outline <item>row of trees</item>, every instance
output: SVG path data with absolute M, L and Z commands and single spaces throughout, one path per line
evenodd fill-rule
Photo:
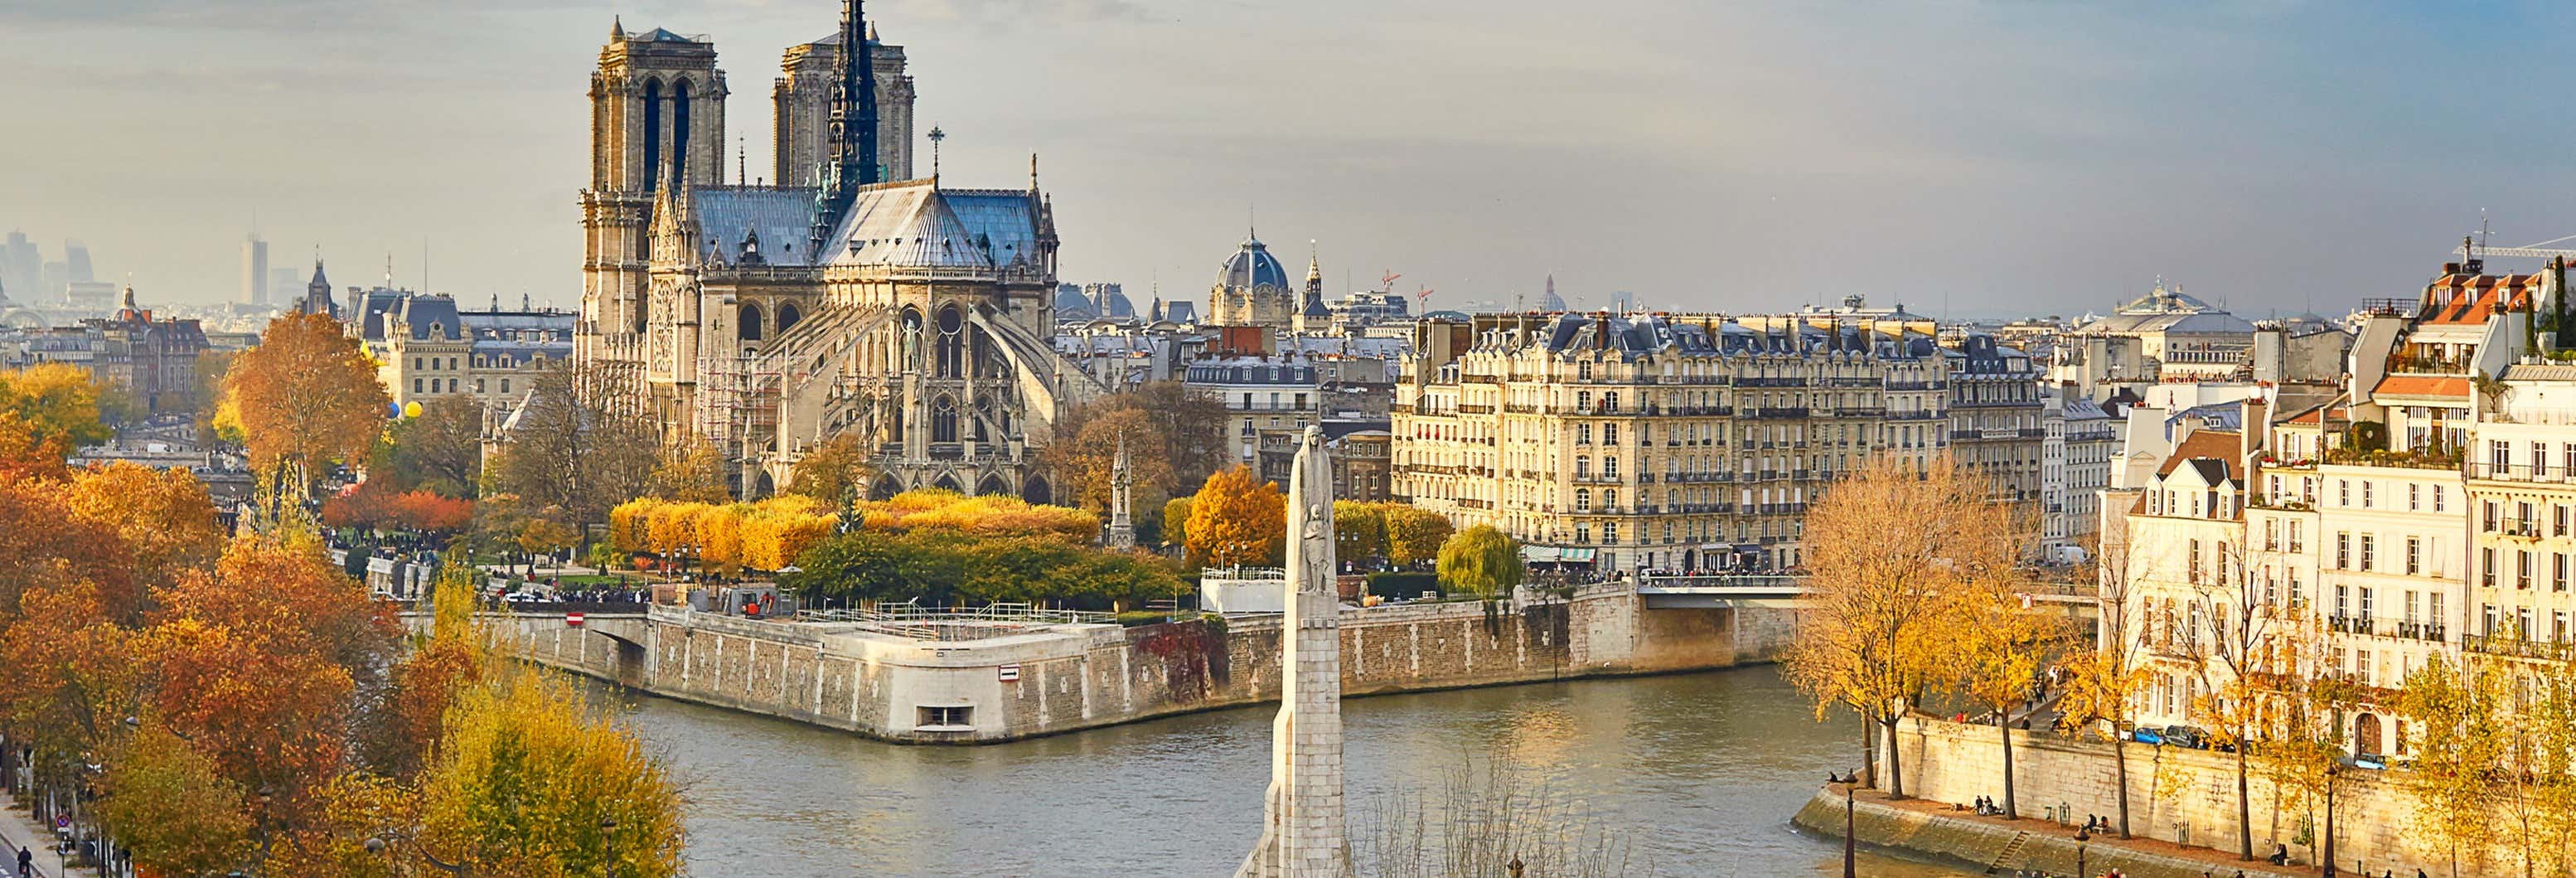
M 165 875 L 215 875 L 255 864 L 263 874 L 415 875 L 443 862 L 481 874 L 596 875 L 612 855 L 619 875 L 674 875 L 679 857 L 678 803 L 666 772 L 625 735 L 583 713 L 573 693 L 492 662 L 470 630 L 471 587 L 462 572 L 441 585 L 442 620 L 433 636 L 407 651 L 391 611 L 324 559 L 312 523 L 288 502 L 255 517 L 266 530 L 228 539 L 202 486 L 187 473 L 121 465 L 69 470 L 58 453 L 94 431 L 96 389 L 57 385 L 50 376 L 0 373 L 0 448 L 11 449 L 0 482 L 0 729 L 24 754 L 37 790 L 117 840 L 140 867 Z M 267 458 L 275 470 L 294 458 L 281 452 Z M 54 389 L 38 395 L 19 391 L 34 382 Z
M 2431 849 L 2451 852 L 2455 865 L 2466 860 L 2474 870 L 2503 865 L 2525 876 L 2576 874 L 2576 663 L 2565 661 L 2519 662 L 2476 659 L 2458 665 L 2436 655 L 2407 679 L 2397 701 L 2400 714 L 2421 733 L 2413 739 L 2414 763 L 2401 780 L 2415 801 L 2409 829 Z M 2508 852 L 2510 863 L 2491 863 L 2488 855 L 2499 847 Z
M 1148 554 L 1105 550 L 1052 534 L 980 535 L 944 529 L 866 530 L 827 539 L 797 559 L 801 571 L 781 576 L 782 583 L 803 593 L 867 601 L 919 600 L 932 605 L 973 605 L 997 602 L 1061 603 L 1080 609 L 1121 610 L 1149 600 L 1178 598 L 1190 589 L 1166 560 Z
M 1446 517 L 1402 503 L 1386 502 L 1335 501 L 1333 508 L 1337 560 L 1346 565 L 1368 565 L 1380 562 L 1397 567 L 1412 567 L 1434 561 L 1455 530 Z
M 1811 595 L 1798 614 L 1797 636 L 1783 658 L 1785 676 L 1813 697 L 1820 721 L 1838 706 L 1856 712 L 1883 736 L 1889 763 L 1882 774 L 1864 736 L 1868 774 L 1899 798 L 1905 794 L 1897 745 L 1898 722 L 1910 711 L 1943 698 L 1975 704 L 1994 715 L 2006 765 L 2003 808 L 2016 813 L 2009 720 L 2012 709 L 2031 698 L 2044 666 L 2065 647 L 2065 631 L 2049 617 L 2021 610 L 2019 552 L 2011 508 L 1988 500 L 1984 480 L 1944 464 L 1920 474 L 1909 461 L 1878 457 L 1848 475 L 1812 507 L 1803 535 Z
M 791 565 L 800 554 L 835 531 L 835 518 L 820 501 L 796 494 L 750 503 L 713 503 L 645 498 L 628 501 L 612 509 L 609 516 L 611 543 L 620 551 L 691 559 L 719 572 L 742 567 L 774 571 Z

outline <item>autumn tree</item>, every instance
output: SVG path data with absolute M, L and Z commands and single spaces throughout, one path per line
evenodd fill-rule
M 2043 667 L 2056 653 L 2064 637 L 2063 626 L 2054 618 L 2024 607 L 2009 568 L 1961 588 L 1961 603 L 1952 619 L 1956 625 L 1954 640 L 1959 650 L 1957 690 L 1993 714 L 2002 748 L 2004 818 L 2018 819 L 2010 717 L 2014 709 L 2029 702 Z
M 1387 559 L 1398 566 L 1412 566 L 1434 561 L 1455 530 L 1453 524 L 1442 515 L 1408 505 L 1389 503 L 1381 506 L 1387 537 Z
M 104 389 L 84 370 L 67 364 L 45 363 L 22 370 L 0 372 L 0 477 L 14 473 L 45 474 L 59 472 L 65 456 L 81 447 L 101 442 L 114 434 L 102 418 L 101 399 Z
M 788 492 L 836 505 L 849 496 L 865 496 L 870 473 L 870 451 L 858 432 L 844 432 L 833 436 L 805 453 L 795 464 Z
M 113 562 L 125 570 L 124 575 L 93 577 L 100 590 L 107 619 L 125 625 L 134 625 L 150 603 L 145 590 L 150 584 L 172 582 L 185 572 L 208 567 L 222 550 L 226 536 L 214 521 L 212 504 L 204 483 L 183 469 L 157 470 L 126 461 L 71 471 L 69 480 L 57 486 L 62 504 L 81 528 L 92 534 L 116 536 Z
M 2221 540 L 2212 549 L 2209 566 L 2162 577 L 2190 583 L 2188 619 L 2203 629 L 2186 633 L 2179 649 L 2200 676 L 2202 694 L 2190 708 L 2211 725 L 2213 741 L 2232 751 L 2236 784 L 2240 859 L 2254 860 L 2250 782 L 2252 753 L 2263 746 L 2267 703 L 2274 699 L 2264 682 L 2281 677 L 2280 645 L 2275 643 L 2274 624 L 2288 612 L 2278 604 L 2276 588 L 2262 578 L 2270 575 L 2269 556 L 2249 545 L 2232 545 Z
M 1345 565 L 1361 563 L 1385 557 L 1388 551 L 1385 508 L 1378 504 L 1347 500 L 1335 500 L 1333 507 L 1336 560 Z
M 400 483 L 451 497 L 472 498 L 478 491 L 482 467 L 482 406 L 470 397 L 452 396 L 425 401 L 420 416 L 395 422 L 383 458 L 389 471 Z
M 1227 567 L 1278 564 L 1283 556 L 1285 537 L 1285 499 L 1276 483 L 1259 480 L 1248 466 L 1238 465 L 1210 476 L 1192 500 L 1185 531 L 1189 556 L 1206 566 Z
M 723 454 L 709 441 L 685 436 L 665 447 L 660 461 L 653 472 L 651 489 L 654 496 L 680 501 L 702 503 L 725 503 L 732 499 L 727 483 Z
M 1477 524 L 1450 537 L 1437 551 L 1437 568 L 1439 579 L 1447 589 L 1472 595 L 1488 604 L 1508 595 L 1524 580 L 1526 564 L 1520 555 L 1518 542 L 1489 524 Z
M 2465 667 L 2437 652 L 2405 680 L 2395 706 L 2399 715 L 2422 732 L 2413 739 L 2416 764 L 2402 779 L 2413 803 L 2412 833 L 2459 858 L 2463 851 L 2481 855 L 2498 836 L 2496 773 L 2507 750 L 2500 730 L 2503 720 L 2487 673 Z
M 237 355 L 225 380 L 225 393 L 254 465 L 265 470 L 284 466 L 294 471 L 293 485 L 306 488 L 321 468 L 336 460 L 364 460 L 380 434 L 390 399 L 378 381 L 375 368 L 355 341 L 345 336 L 339 323 L 325 314 L 280 315 L 267 326 L 260 345 Z
M 1151 518 L 1175 489 L 1176 479 L 1169 445 L 1151 412 L 1120 405 L 1083 421 L 1078 432 L 1045 449 L 1049 465 L 1058 475 L 1066 498 L 1076 507 L 1108 517 L 1115 465 L 1122 442 L 1128 461 L 1131 484 L 1131 516 Z M 1119 399 L 1113 396 L 1104 405 Z
M 466 690 L 451 713 L 435 763 L 423 773 L 420 847 L 474 874 L 540 876 L 614 875 L 632 878 L 667 878 L 678 874 L 684 834 L 677 788 L 666 765 L 648 753 L 632 734 L 589 712 L 569 685 L 537 674 L 521 673 Z
M 1988 501 L 1982 479 L 1964 475 L 1945 459 L 1920 476 L 1911 461 L 1881 456 L 1850 472 L 1811 508 L 1804 531 L 1810 595 L 1798 614 L 1797 633 L 1782 659 L 1786 677 L 1813 696 L 1820 721 L 1836 702 L 1851 707 L 1883 730 L 1888 751 L 1887 788 L 1893 797 L 1905 795 L 1897 750 L 1899 720 L 1948 675 L 1948 623 L 1966 590 L 1975 582 L 2012 568 L 2017 552 L 2006 507 Z
M 1231 416 L 1222 401 L 1189 389 L 1180 381 L 1158 381 L 1069 409 L 1053 426 L 1054 443 L 1074 442 L 1067 450 L 1086 446 L 1079 440 L 1094 422 L 1123 413 L 1133 413 L 1141 418 L 1120 418 L 1126 424 L 1148 428 L 1165 453 L 1160 458 L 1169 469 L 1171 479 L 1163 484 L 1165 490 L 1178 490 L 1180 486 L 1199 483 L 1234 463 L 1234 453 L 1225 430 Z M 1082 467 L 1058 455 L 1053 444 L 1045 451 L 1048 464 L 1066 480 L 1081 480 Z M 1076 495 L 1087 483 L 1068 485 Z M 1141 480 L 1137 496 L 1146 496 Z M 1091 451 L 1079 451 L 1079 456 L 1092 456 Z M 1105 465 L 1095 471 L 1105 475 Z
M 2131 604 L 2132 561 L 2124 516 L 2106 516 L 2102 530 L 2093 540 L 2091 557 L 2095 576 L 2098 643 L 2070 657 L 2059 706 L 2061 727 L 2073 734 L 2097 733 L 2113 748 L 2114 794 L 2118 830 L 2123 840 L 2131 837 L 2129 788 L 2126 758 L 2128 746 L 2120 731 L 2128 726 L 2137 695 L 2153 682 L 2153 674 L 2143 659 L 2145 614 Z
M 218 875 L 239 866 L 255 850 L 251 841 L 252 819 L 245 806 L 244 788 L 219 774 L 213 762 L 158 722 L 143 723 L 114 750 L 101 785 L 100 817 L 139 868 L 163 874 L 189 876 Z
M 659 442 L 639 419 L 613 411 L 592 399 L 579 371 L 569 366 L 546 370 L 535 379 L 524 408 L 502 446 L 494 475 L 497 488 L 534 507 L 562 509 L 569 523 L 583 529 L 605 521 L 608 509 L 626 500 L 648 494 Z

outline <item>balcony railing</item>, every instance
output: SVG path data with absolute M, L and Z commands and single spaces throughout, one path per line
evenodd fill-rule
M 2576 655 L 2576 649 L 2571 649 L 2571 644 L 2562 642 L 2534 641 L 2508 635 L 2463 635 L 2462 648 L 2466 651 L 2492 655 L 2538 659 L 2568 660 Z
M 2481 462 L 2469 462 L 2467 466 L 2467 477 L 2474 479 L 2544 483 L 2564 483 L 2576 480 L 2576 476 L 2566 467 L 2549 467 L 2545 465 L 2507 465 L 2503 466 Z

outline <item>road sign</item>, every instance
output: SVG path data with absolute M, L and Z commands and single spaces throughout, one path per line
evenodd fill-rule
M 1001 682 L 1016 682 L 1020 679 L 1021 667 L 1017 664 L 1006 664 L 998 667 L 998 677 Z
M 583 627 L 586 618 L 582 612 L 566 612 L 564 619 L 568 627 Z

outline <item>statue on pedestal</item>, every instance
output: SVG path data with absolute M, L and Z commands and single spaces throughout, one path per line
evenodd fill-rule
M 1350 878 L 1354 873 L 1348 843 L 1344 794 L 1339 622 L 1340 606 L 1334 583 L 1331 471 L 1320 428 L 1310 427 L 1302 433 L 1294 459 L 1287 502 L 1288 531 L 1294 538 L 1287 555 L 1281 708 L 1274 725 L 1274 776 L 1269 786 L 1263 835 L 1236 875 L 1240 878 Z

